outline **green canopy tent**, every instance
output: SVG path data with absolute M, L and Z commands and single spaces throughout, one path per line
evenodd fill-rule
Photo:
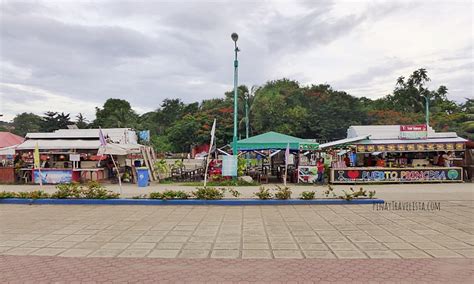
M 308 140 L 275 132 L 268 132 L 263 134 L 262 134 L 238 141 L 237 144 L 237 149 L 240 151 L 244 151 L 265 150 L 270 149 L 279 150 L 286 149 L 289 143 L 289 147 L 291 151 L 306 150 L 318 150 L 319 144 Z

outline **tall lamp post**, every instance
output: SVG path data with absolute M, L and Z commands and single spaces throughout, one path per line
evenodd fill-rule
M 248 102 L 250 94 L 247 92 L 245 95 L 245 120 L 246 134 L 246 138 L 249 138 L 249 117 L 248 106 Z
M 237 53 L 240 51 L 237 46 L 238 35 L 237 33 L 233 33 L 232 32 L 231 37 L 234 42 L 235 47 L 234 52 L 235 50 L 234 69 L 234 121 L 233 142 L 232 147 L 233 151 L 233 155 L 237 156 L 238 155 L 237 146 L 237 123 L 238 101 L 238 64 Z
M 428 128 L 429 124 L 429 98 L 425 95 L 423 96 L 425 100 L 425 115 L 426 125 Z

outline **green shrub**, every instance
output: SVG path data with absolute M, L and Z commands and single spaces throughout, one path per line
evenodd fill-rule
M 175 191 L 175 199 L 187 199 L 189 198 L 189 194 L 183 191 Z
M 273 198 L 272 197 L 272 193 L 271 195 L 270 189 L 267 189 L 263 186 L 261 186 L 258 192 L 254 193 L 254 195 L 258 197 L 258 198 L 264 200 Z
M 14 192 L 10 192 L 2 191 L 4 192 L 0 192 L 0 199 L 15 198 L 17 197 L 17 194 Z
M 81 198 L 82 192 L 82 187 L 77 183 L 73 182 L 73 183 L 64 184 L 60 184 L 56 186 L 57 191 L 52 194 L 51 198 L 59 199 L 76 198 Z
M 149 198 L 152 199 L 162 199 L 162 194 L 159 192 L 153 192 L 149 194 Z
M 330 185 L 328 185 L 328 188 L 325 192 L 324 190 L 324 194 L 326 197 L 330 197 L 328 196 L 331 195 L 331 197 L 336 198 L 337 196 L 334 192 L 334 188 Z
M 300 199 L 307 200 L 311 200 L 315 198 L 315 193 L 317 192 L 311 191 L 303 191 L 300 196 Z
M 228 189 L 232 196 L 236 198 L 238 198 L 241 194 L 240 192 L 231 188 Z
M 44 191 L 38 190 L 37 191 L 25 192 L 18 192 L 16 195 L 17 198 L 28 199 L 37 199 L 48 198 L 50 197 L 49 194 L 45 193 Z
M 351 201 L 354 197 L 352 193 L 347 193 L 347 192 L 343 190 L 343 194 L 345 195 L 340 195 L 339 198 L 347 201 Z
M 19 192 L 15 195 L 17 195 L 17 198 L 26 199 L 30 198 L 29 197 L 29 192 Z
M 373 191 L 369 191 L 368 194 L 368 198 L 372 199 L 373 198 L 375 197 L 376 191 L 375 190 Z
M 85 189 L 82 190 L 82 194 L 84 198 L 89 199 L 112 199 L 119 198 L 120 194 L 105 189 L 103 185 L 96 181 L 90 181 Z
M 166 200 L 175 199 L 187 199 L 189 198 L 189 194 L 183 191 L 179 191 L 167 190 L 161 193 L 159 192 L 154 192 L 150 193 L 149 198 L 152 199 L 162 199 Z
M 192 193 L 197 199 L 214 200 L 218 200 L 223 198 L 225 193 L 225 188 L 204 187 L 199 188 L 199 186 L 196 191 L 192 192 Z
M 289 187 L 280 187 L 278 184 L 274 190 L 276 191 L 275 196 L 276 199 L 290 199 L 291 197 L 292 192 Z
M 163 200 L 164 199 L 188 199 L 189 195 L 185 192 L 184 191 L 180 191 L 166 190 L 161 195 Z

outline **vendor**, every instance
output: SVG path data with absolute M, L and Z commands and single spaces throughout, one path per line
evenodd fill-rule
M 346 154 L 344 157 L 344 162 L 346 167 L 350 167 L 351 163 L 349 156 Z

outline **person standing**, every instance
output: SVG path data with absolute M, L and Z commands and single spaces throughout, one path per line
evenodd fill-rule
M 325 169 L 324 164 L 324 160 L 325 159 L 321 158 L 318 161 L 316 166 L 317 166 L 318 177 L 317 180 L 320 184 L 324 184 L 324 171 Z
M 445 166 L 446 167 L 452 167 L 453 165 L 454 155 L 453 157 L 453 152 L 449 151 L 448 152 L 446 155 L 445 162 L 444 160 Z

